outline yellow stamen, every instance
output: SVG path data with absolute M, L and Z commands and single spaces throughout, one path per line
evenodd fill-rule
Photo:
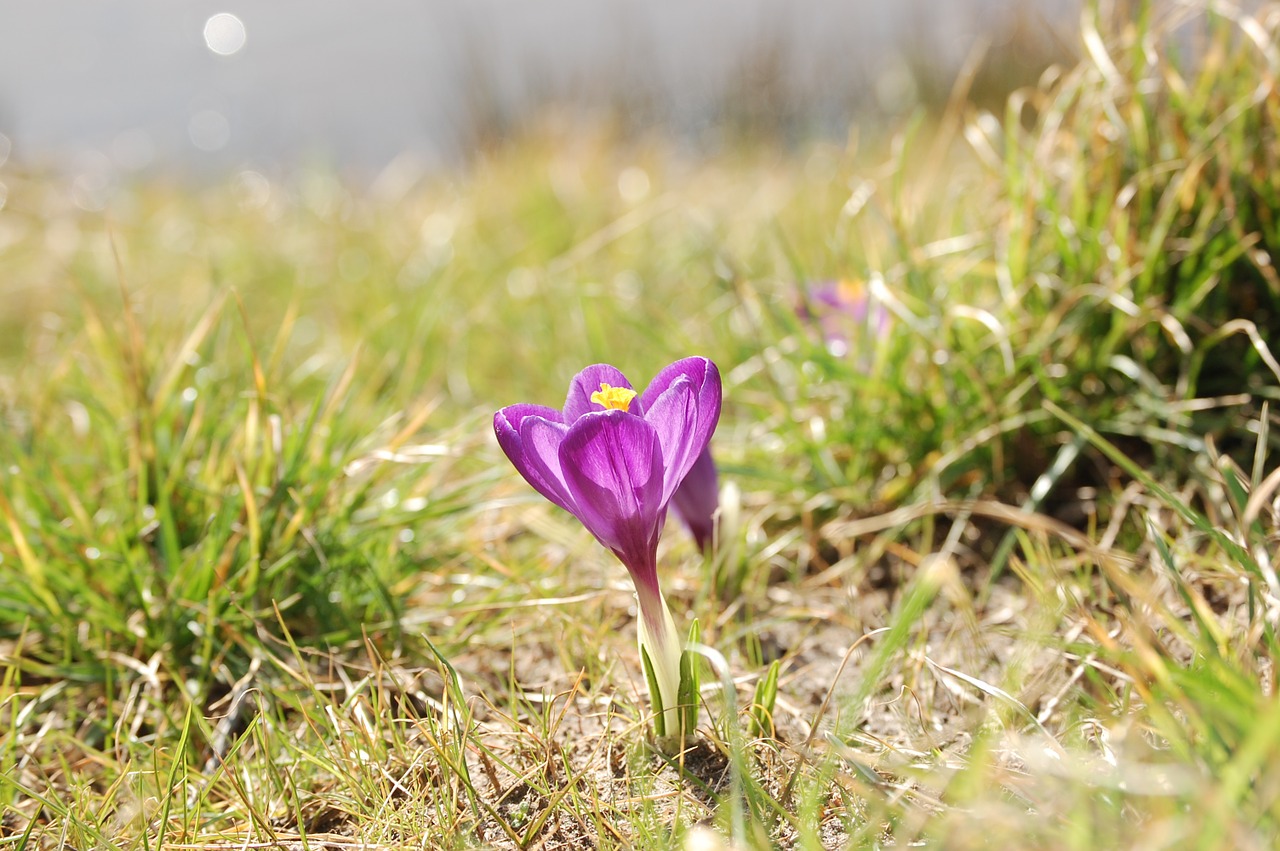
M 836 287 L 838 295 L 843 301 L 852 303 L 861 300 L 864 296 L 865 287 L 859 282 L 842 279 L 837 282 Z
M 608 409 L 614 409 L 628 411 L 631 402 L 637 394 L 634 390 L 622 387 L 613 387 L 606 383 L 602 383 L 600 389 L 590 395 L 590 401 Z

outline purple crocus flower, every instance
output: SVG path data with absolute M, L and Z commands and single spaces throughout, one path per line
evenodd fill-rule
M 674 494 L 672 505 L 677 514 L 689 529 L 698 547 L 704 552 L 710 552 L 714 542 L 715 514 L 719 507 L 719 488 L 717 470 L 708 445 L 698 457 L 687 475 Z
M 827 280 L 807 285 L 803 299 L 797 307 L 797 315 L 803 320 L 816 321 L 827 349 L 835 356 L 847 356 L 855 345 L 864 346 L 868 333 L 875 338 L 883 338 L 890 331 L 891 315 L 882 303 L 873 300 L 862 285 L 844 280 Z
M 718 421 L 721 405 L 721 382 L 717 367 L 707 358 L 689 357 L 667 366 L 639 395 L 619 370 L 605 363 L 587 367 L 573 378 L 562 411 L 529 403 L 508 406 L 495 413 L 494 428 L 500 446 L 522 476 L 543 496 L 576 516 L 600 543 L 612 551 L 630 572 L 641 610 L 638 629 L 642 659 L 648 659 L 659 693 L 651 696 L 662 713 L 655 719 L 659 734 L 677 732 L 682 643 L 659 587 L 657 572 L 657 545 L 673 495 L 704 452 Z

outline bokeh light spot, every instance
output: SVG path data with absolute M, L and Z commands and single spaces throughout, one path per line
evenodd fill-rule
M 624 202 L 631 204 L 640 203 L 650 192 L 650 180 L 645 170 L 637 166 L 629 166 L 620 173 L 617 183 L 619 192 Z
M 110 156 L 115 164 L 128 171 L 138 171 L 144 169 L 152 163 L 156 153 L 155 144 L 150 134 L 142 128 L 132 128 L 118 133 L 110 144 Z
M 236 16 L 230 13 L 222 12 L 212 16 L 206 21 L 203 33 L 206 45 L 213 52 L 222 56 L 230 56 L 242 49 L 246 40 L 246 32 L 243 22 Z
M 255 209 L 263 207 L 271 200 L 271 185 L 269 180 L 259 172 L 251 170 L 244 170 L 239 173 L 234 180 L 233 185 L 239 197 L 239 202 L 242 209 Z
M 230 139 L 230 126 L 226 117 L 216 110 L 207 109 L 196 113 L 190 119 L 188 123 L 188 131 L 193 145 L 201 151 L 210 152 L 215 152 L 225 147 Z

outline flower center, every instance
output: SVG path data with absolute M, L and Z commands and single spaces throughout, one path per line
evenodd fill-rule
M 865 300 L 864 288 L 859 282 L 842 279 L 837 282 L 836 289 L 839 297 L 842 302 L 851 304 Z
M 613 387 L 607 383 L 602 383 L 600 389 L 590 395 L 590 401 L 608 409 L 614 409 L 628 411 L 631 402 L 637 394 L 634 390 L 623 387 Z

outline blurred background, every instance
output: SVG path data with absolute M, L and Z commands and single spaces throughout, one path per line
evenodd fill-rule
M 156 173 L 206 177 L 251 168 L 270 174 L 302 164 L 329 168 L 355 181 L 374 180 L 388 170 L 420 173 L 458 164 L 550 115 L 604 117 L 626 133 L 660 126 L 690 145 L 713 148 L 749 134 L 791 141 L 822 135 L 843 136 L 858 117 L 895 116 L 944 101 L 962 67 L 972 71 L 970 97 L 997 103 L 1010 87 L 1033 81 L 1048 64 L 1068 56 L 1080 5 L 1076 0 L 923 0 L 899 3 L 852 0 L 708 0 L 640 4 L 617 0 L 383 0 L 358 6 L 337 0 L 275 0 L 269 3 L 65 0 L 55 3 L 0 0 L 0 157 L 25 168 L 57 170 L 81 181 L 88 202 L 112 185 Z

